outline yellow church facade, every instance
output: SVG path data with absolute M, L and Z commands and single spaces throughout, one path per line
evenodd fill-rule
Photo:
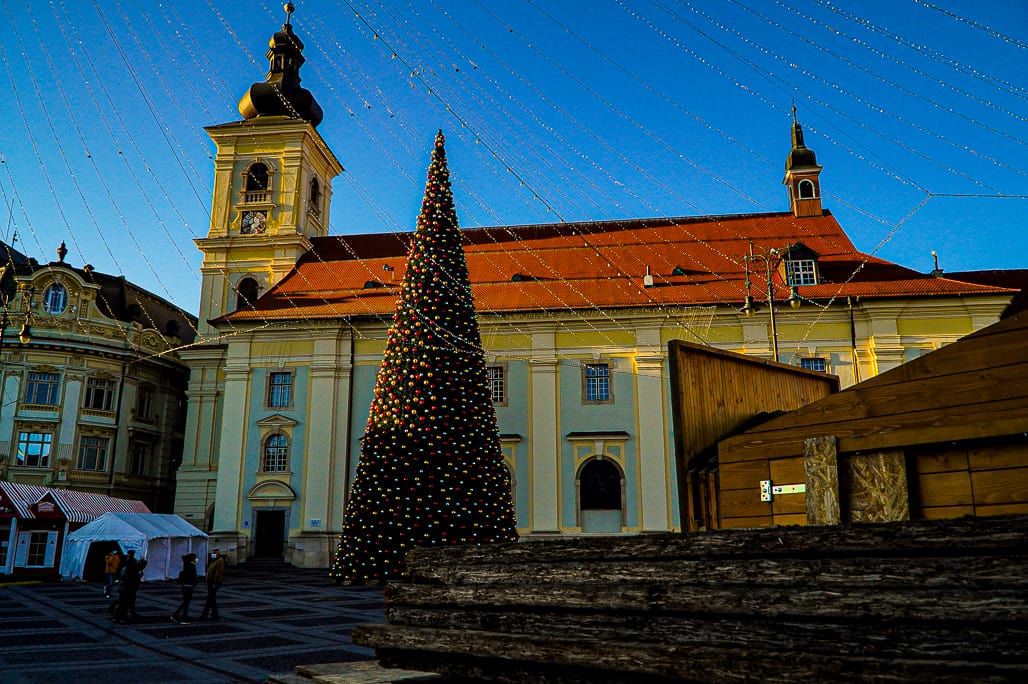
M 844 387 L 886 371 L 997 321 L 1014 291 L 921 274 L 858 251 L 821 200 L 821 169 L 794 119 L 784 182 L 790 210 L 770 213 L 465 229 L 465 251 L 506 463 L 512 474 L 521 535 L 629 534 L 679 530 L 667 348 L 670 340 L 684 340 L 836 374 Z M 281 557 L 302 568 L 329 566 L 397 295 L 406 267 L 409 234 L 328 235 L 331 183 L 342 167 L 316 130 L 323 114 L 308 92 L 298 86 L 303 46 L 288 24 L 271 41 L 269 80 L 253 85 L 240 104 L 243 120 L 207 128 L 217 148 L 211 228 L 196 244 L 203 254 L 199 343 L 179 354 L 191 369 L 183 462 L 178 472 L 175 512 L 211 533 L 211 542 L 238 561 L 260 556 Z

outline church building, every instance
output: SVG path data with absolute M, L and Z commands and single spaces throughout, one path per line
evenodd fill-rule
M 822 201 L 821 170 L 794 115 L 781 212 L 465 229 L 465 250 L 506 464 L 511 473 L 521 536 L 648 533 L 679 529 L 667 347 L 670 340 L 684 340 L 836 375 L 848 387 L 997 321 L 1015 291 L 916 272 L 858 251 Z M 298 567 L 328 567 L 334 549 L 400 284 L 404 277 L 410 234 L 328 235 L 333 179 L 343 169 L 316 129 L 324 115 L 311 93 L 299 85 L 303 45 L 288 21 L 270 42 L 268 80 L 254 84 L 240 100 L 241 120 L 207 128 L 217 148 L 211 230 L 196 242 L 203 255 L 198 344 L 179 352 L 191 370 L 183 461 L 177 476 L 175 512 L 211 533 L 211 541 L 238 562 L 257 556 L 282 557 Z M 425 131 L 427 159 L 433 131 Z

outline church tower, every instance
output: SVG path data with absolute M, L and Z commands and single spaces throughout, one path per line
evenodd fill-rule
M 207 237 L 194 241 L 203 253 L 201 297 L 199 309 L 199 333 L 208 338 L 216 333 L 208 321 L 247 306 L 285 276 L 300 257 L 311 248 L 310 238 L 327 235 L 332 181 L 343 169 L 316 129 L 324 114 L 311 93 L 300 85 L 299 70 L 305 60 L 302 54 L 303 44 L 289 22 L 294 5 L 286 3 L 286 24 L 270 39 L 268 52 L 269 68 L 265 81 L 253 84 L 238 103 L 243 120 L 205 128 L 217 147 L 211 224 Z
M 792 133 L 792 147 L 786 162 L 786 172 L 782 183 L 788 186 L 791 210 L 796 218 L 817 217 L 823 215 L 819 181 L 819 177 L 822 167 L 817 164 L 814 151 L 804 145 L 802 126 L 798 123 L 795 105 L 792 109 L 793 116 Z

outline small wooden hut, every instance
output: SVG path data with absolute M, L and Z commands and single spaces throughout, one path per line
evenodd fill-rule
M 839 379 L 835 376 L 772 361 L 676 340 L 669 343 L 669 353 L 680 513 L 683 530 L 693 531 L 720 527 L 722 499 L 731 515 L 746 494 L 733 492 L 751 481 L 755 473 L 768 480 L 767 466 L 734 466 L 718 471 L 717 446 L 720 440 L 749 426 L 831 395 L 839 390 Z M 775 471 L 775 477 L 779 480 L 797 476 L 796 472 Z M 803 510 L 792 507 L 779 514 L 793 513 L 803 518 Z
M 1028 513 L 1028 314 L 1027 310 L 897 368 L 721 441 L 717 446 L 719 527 L 749 527 L 810 522 L 815 524 Z M 761 481 L 781 484 L 804 483 L 806 492 L 762 498 Z

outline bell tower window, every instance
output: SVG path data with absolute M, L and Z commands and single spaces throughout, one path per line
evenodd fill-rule
M 261 162 L 255 162 L 248 167 L 245 173 L 244 188 L 244 203 L 260 203 L 268 201 L 268 195 L 270 176 L 269 170 L 267 165 Z
M 313 178 L 310 183 L 309 194 L 309 211 L 315 215 L 320 214 L 321 192 L 320 185 L 317 178 Z
M 250 277 L 246 277 L 239 281 L 236 288 L 237 293 L 236 304 L 236 310 L 249 309 L 259 296 L 259 285 L 256 279 Z
M 799 181 L 798 186 L 798 197 L 801 199 L 812 199 L 816 196 L 814 183 L 810 180 L 804 179 Z

